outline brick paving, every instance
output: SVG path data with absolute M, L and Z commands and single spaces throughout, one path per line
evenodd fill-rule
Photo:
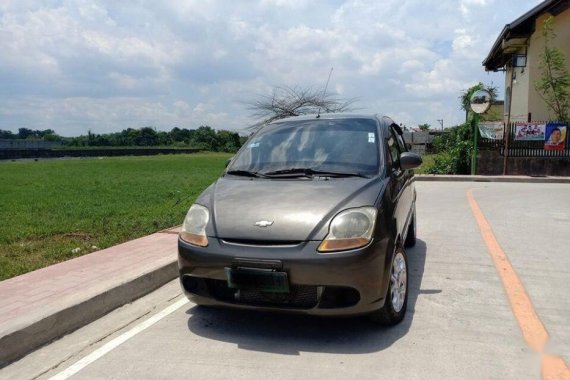
M 176 259 L 178 226 L 144 237 L 57 264 L 0 282 L 0 337 L 36 322 L 56 312 L 93 297 L 117 286 L 133 280 L 146 273 L 174 262 Z

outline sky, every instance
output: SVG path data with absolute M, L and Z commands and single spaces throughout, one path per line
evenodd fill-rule
M 240 132 L 257 121 L 248 107 L 249 103 L 281 86 L 323 88 L 330 71 L 334 67 L 327 92 L 342 98 L 358 98 L 354 106 L 359 113 L 377 113 L 389 115 L 397 122 L 412 127 L 425 123 L 439 127 L 438 119 L 443 119 L 445 128 L 460 123 L 465 119 L 458 100 L 461 91 L 480 81 L 498 86 L 502 98 L 504 73 L 486 73 L 481 64 L 503 27 L 540 2 L 536 0 L 367 0 L 331 1 L 283 0 L 201 1 L 167 0 L 111 1 L 1 0 L 0 5 L 0 129 L 15 131 L 19 128 L 52 129 L 62 136 L 113 132 L 128 128 L 154 127 L 158 130 L 169 130 L 174 127 L 193 129 L 203 125 Z

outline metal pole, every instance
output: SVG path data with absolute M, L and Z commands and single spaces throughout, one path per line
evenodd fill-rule
M 504 140 L 505 138 L 504 151 L 503 175 L 507 175 L 508 158 L 508 154 L 510 134 L 510 127 L 511 111 L 513 88 L 513 74 L 515 69 L 513 66 L 511 69 L 511 73 L 509 91 L 509 98 L 508 111 L 507 122 L 505 127 Z
M 444 128 L 443 123 L 443 119 L 438 119 L 437 121 L 439 122 L 441 126 L 441 129 L 443 132 Z
M 473 151 L 471 165 L 471 175 L 476 175 L 477 171 L 477 152 L 478 130 L 478 124 L 480 116 L 476 113 L 473 113 L 472 119 L 471 124 L 472 122 L 473 140 Z

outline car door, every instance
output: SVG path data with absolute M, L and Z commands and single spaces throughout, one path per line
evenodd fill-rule
M 402 182 L 402 194 L 399 201 L 402 203 L 402 214 L 403 222 L 402 229 L 399 231 L 403 233 L 409 222 L 413 211 L 412 205 L 415 200 L 415 193 L 413 181 L 413 170 L 405 170 L 401 172 Z M 396 140 L 398 146 L 398 150 L 400 154 L 408 151 L 407 147 L 403 138 L 403 132 L 401 128 L 395 124 L 392 124 L 391 128 Z
M 392 126 L 389 126 L 385 143 L 387 154 L 387 167 L 389 179 L 389 196 L 392 207 L 394 222 L 396 229 L 396 233 L 401 233 L 403 230 L 407 215 L 407 211 L 405 206 L 406 200 L 405 186 L 406 182 L 406 173 L 400 169 L 399 160 L 401 153 L 397 138 L 396 133 Z

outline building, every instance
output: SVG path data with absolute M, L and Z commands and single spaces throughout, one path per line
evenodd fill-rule
M 549 110 L 539 94 L 535 89 L 535 82 L 541 77 L 540 56 L 544 48 L 544 39 L 541 33 L 543 21 L 552 15 L 554 19 L 554 26 L 553 31 L 556 36 L 551 43 L 551 47 L 556 47 L 562 50 L 566 57 L 566 63 L 570 66 L 570 0 L 548 0 L 541 3 L 512 22 L 506 25 L 497 38 L 483 64 L 486 71 L 505 71 L 504 121 L 540 121 L 551 120 L 555 118 L 551 110 Z

